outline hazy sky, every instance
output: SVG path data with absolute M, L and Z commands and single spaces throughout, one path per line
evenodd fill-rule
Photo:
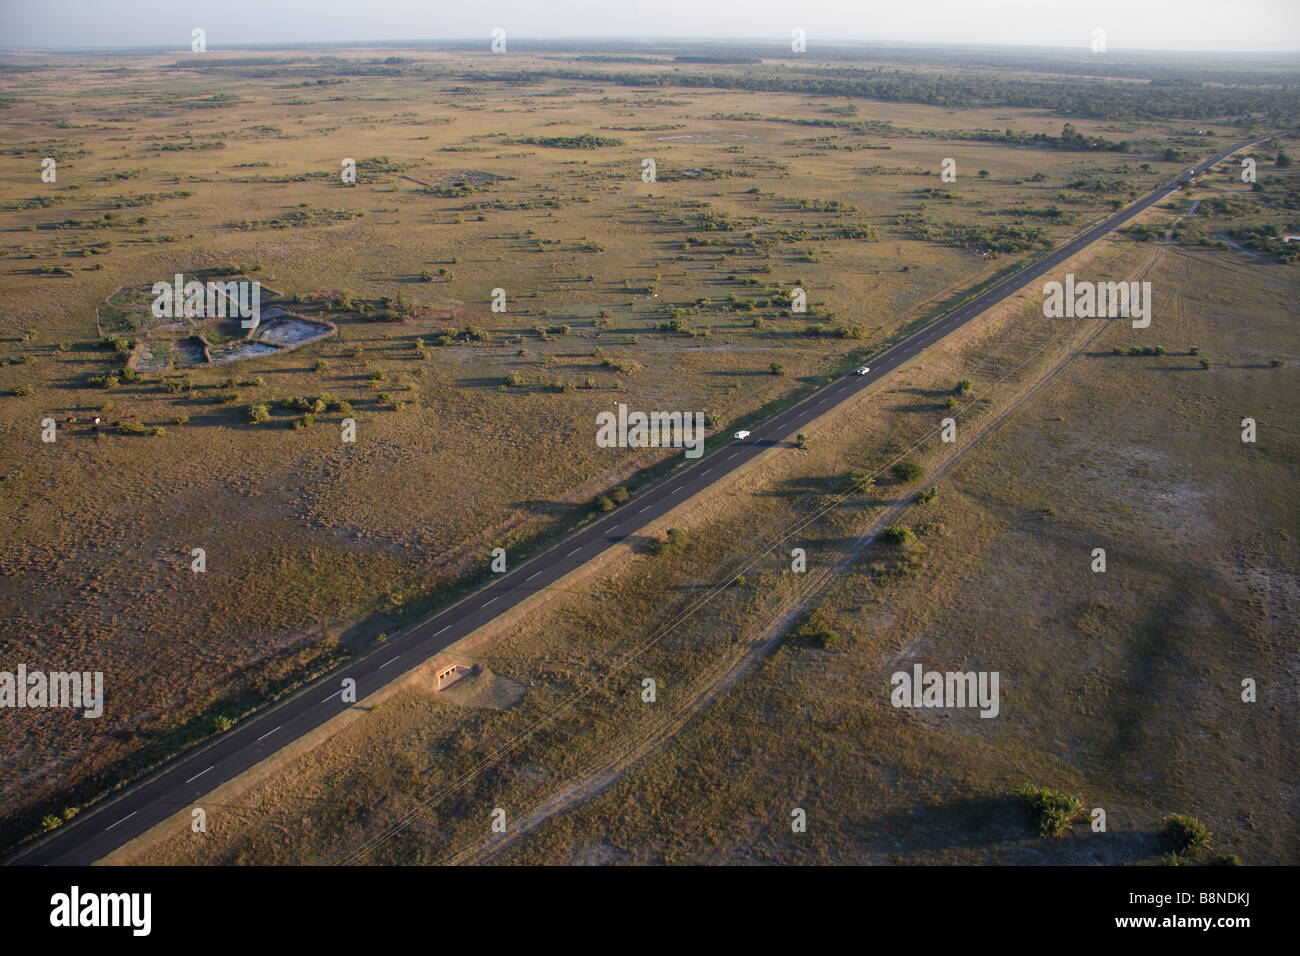
M 788 40 L 795 26 L 806 30 L 810 54 L 818 41 L 892 41 L 1089 46 L 1094 28 L 1105 29 L 1108 49 L 1257 50 L 1300 51 L 1300 0 L 786 0 L 418 0 L 0 0 L 0 44 L 7 47 L 170 46 L 188 50 L 192 27 L 205 28 L 210 49 L 250 43 L 450 39 L 488 36 L 494 27 L 505 28 L 508 37 L 686 37 Z

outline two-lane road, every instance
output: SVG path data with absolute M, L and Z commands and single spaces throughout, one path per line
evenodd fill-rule
M 750 437 L 718 448 L 689 467 L 501 577 L 492 584 L 221 735 L 155 773 L 104 806 L 86 814 L 15 855 L 9 863 L 75 865 L 96 861 L 181 809 L 200 805 L 203 796 L 351 706 L 342 700 L 343 680 L 354 679 L 359 701 L 637 531 L 862 391 L 926 348 L 1175 191 L 1185 177 L 1181 177 L 1146 196 L 905 339 L 871 361 L 869 374 L 843 376 L 766 422 L 752 427 Z M 1237 152 L 1271 137 L 1264 137 L 1230 148 L 1193 168 L 1197 174 Z

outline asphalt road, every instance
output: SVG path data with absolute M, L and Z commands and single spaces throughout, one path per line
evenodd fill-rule
M 89 865 L 183 808 L 201 806 L 203 796 L 352 705 L 341 700 L 343 679 L 354 678 L 358 701 L 648 524 L 890 373 L 895 368 L 1157 202 L 1174 193 L 1187 174 L 1154 191 L 907 338 L 870 362 L 870 374 L 843 376 L 768 421 L 752 427 L 750 437 L 723 446 L 555 546 L 502 576 L 485 588 L 254 717 L 243 722 L 158 771 L 111 802 L 80 817 L 18 853 L 6 862 L 27 865 Z M 1264 137 L 1235 146 L 1193 167 L 1198 174 L 1236 152 L 1270 138 Z

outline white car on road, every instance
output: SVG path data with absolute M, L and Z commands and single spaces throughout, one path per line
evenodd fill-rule
M 864 366 L 857 369 L 856 374 L 860 376 L 868 374 L 870 370 L 868 366 Z
M 740 430 L 735 433 L 733 437 L 737 440 L 742 440 L 746 439 L 750 436 L 751 432 L 748 430 Z

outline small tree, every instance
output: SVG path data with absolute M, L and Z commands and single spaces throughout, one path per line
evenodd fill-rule
M 687 537 L 682 530 L 675 528 L 668 528 L 665 538 L 657 540 L 652 547 L 652 551 L 656 555 L 670 554 L 684 550 L 687 543 Z
M 898 463 L 891 470 L 896 479 L 902 483 L 910 483 L 919 480 L 924 474 L 924 468 L 919 464 L 909 459 Z
M 915 541 L 915 535 L 909 528 L 902 526 L 889 526 L 884 528 L 881 534 L 881 539 L 892 545 L 899 546 L 905 546 Z
M 779 376 L 785 374 L 785 368 L 781 363 L 773 362 L 769 365 L 770 374 Z

